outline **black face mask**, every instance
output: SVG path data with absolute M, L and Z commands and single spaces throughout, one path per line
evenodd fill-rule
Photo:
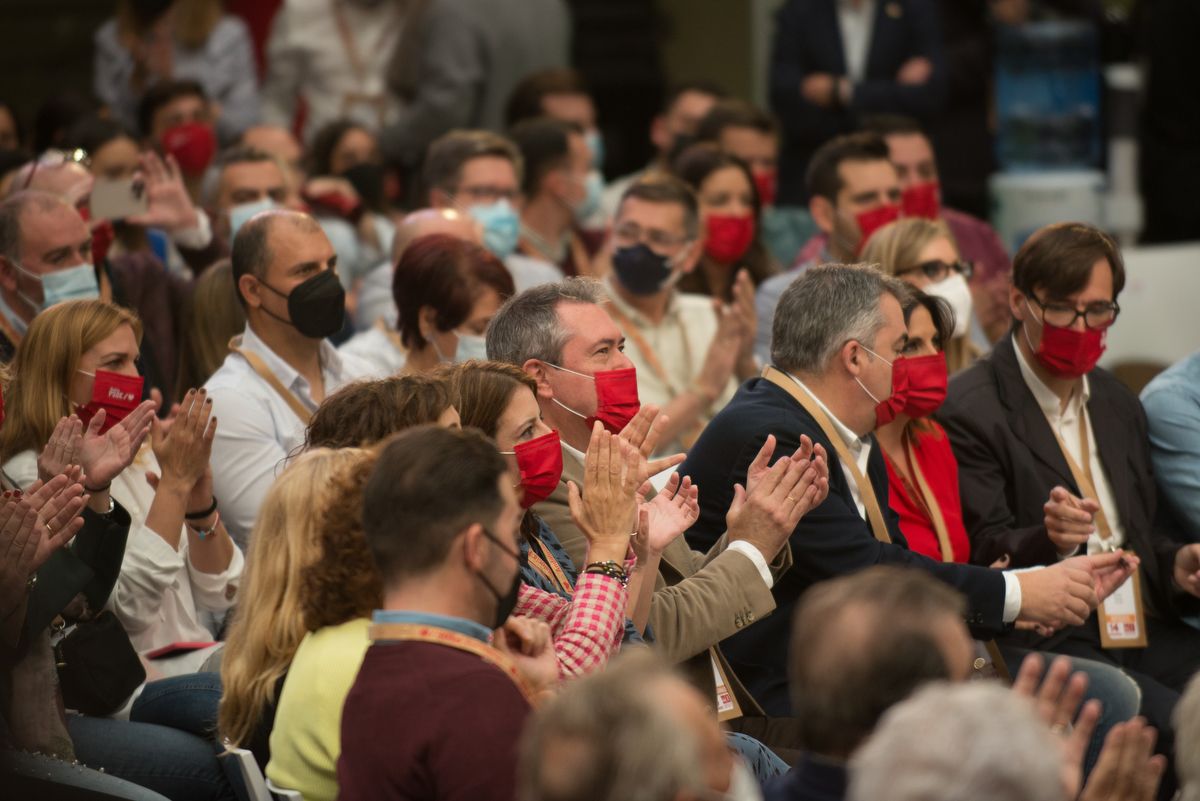
M 502 594 L 493 587 L 491 583 L 483 573 L 478 574 L 481 581 L 491 594 L 496 598 L 497 606 L 492 628 L 497 629 L 504 625 L 511 614 L 517 603 L 521 582 L 520 566 L 521 562 L 519 554 L 508 549 L 485 528 L 483 532 L 486 537 L 511 556 L 517 559 L 518 566 L 511 585 L 507 592 Z
M 635 295 L 652 295 L 660 291 L 673 272 L 669 257 L 658 254 L 642 242 L 633 246 L 617 249 L 613 255 L 612 262 L 617 278 L 625 288 Z
M 361 163 L 344 171 L 340 176 L 350 183 L 366 207 L 375 211 L 380 211 L 385 207 L 384 184 L 384 168 L 381 164 L 367 163 Z
M 344 310 L 345 292 L 335 272 L 331 269 L 320 272 L 295 287 L 290 294 L 285 295 L 262 280 L 262 285 L 281 297 L 286 297 L 290 321 L 272 313 L 263 305 L 262 310 L 279 321 L 292 325 L 303 336 L 315 339 L 323 339 L 338 333 L 344 324 Z

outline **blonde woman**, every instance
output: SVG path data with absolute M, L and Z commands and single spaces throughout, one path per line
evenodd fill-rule
M 245 317 L 240 304 L 232 301 L 236 296 L 230 259 L 222 259 L 206 269 L 196 280 L 191 294 L 184 305 L 181 325 L 179 374 L 176 382 L 181 398 L 188 388 L 201 386 L 215 373 L 229 353 L 229 342 L 235 336 L 242 333 L 245 327 Z
M 884 272 L 906 281 L 929 295 L 943 299 L 950 307 L 954 319 L 952 336 L 943 346 L 950 374 L 971 365 L 981 354 L 969 337 L 973 306 L 971 290 L 967 282 L 973 273 L 973 265 L 962 260 L 952 234 L 944 221 L 919 218 L 907 218 L 882 227 L 870 237 L 860 257 L 861 262 L 877 265 Z
M 322 558 L 322 535 L 319 527 L 322 511 L 334 505 L 348 477 L 362 472 L 374 459 L 368 451 L 359 448 L 317 449 L 302 454 L 289 465 L 267 493 L 250 540 L 249 565 L 242 587 L 243 598 L 233 618 L 221 663 L 223 693 L 219 710 L 218 732 L 222 739 L 251 750 L 264 768 L 270 757 L 268 739 L 275 721 L 275 707 L 293 658 L 306 633 L 303 573 Z M 382 588 L 376 586 L 364 615 L 377 606 Z M 365 625 L 361 634 L 365 644 Z
M 131 515 L 130 533 L 119 578 L 108 603 L 141 653 L 178 643 L 212 641 L 213 633 L 205 624 L 206 614 L 222 614 L 234 604 L 244 559 L 223 527 L 212 488 L 209 454 L 217 423 L 203 391 L 189 392 L 172 427 L 153 421 L 151 446 L 141 448 L 131 464 L 101 484 L 84 483 L 93 497 L 107 493 Z M 27 486 L 39 478 L 38 452 L 55 435 L 61 418 L 77 413 L 91 435 L 145 409 L 136 365 L 142 330 L 140 321 L 131 312 L 98 299 L 64 302 L 37 315 L 13 358 L 13 379 L 7 395 L 5 426 L 0 431 L 0 457 L 5 475 L 19 486 Z M 193 672 L 206 655 L 200 651 L 157 663 L 165 674 Z M 87 482 L 101 481 L 95 474 Z

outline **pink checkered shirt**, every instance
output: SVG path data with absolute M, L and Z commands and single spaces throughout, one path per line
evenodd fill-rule
M 619 650 L 623 638 L 627 591 L 616 579 L 604 575 L 584 573 L 579 575 L 572 600 L 522 584 L 513 614 L 543 621 L 549 625 L 558 662 L 560 679 L 578 677 L 602 668 L 611 656 Z

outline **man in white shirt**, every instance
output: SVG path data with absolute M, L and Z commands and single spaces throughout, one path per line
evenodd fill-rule
M 351 356 L 341 356 L 325 338 L 341 330 L 344 314 L 344 291 L 336 275 L 336 254 L 318 223 L 305 213 L 272 209 L 255 216 L 240 229 L 234 240 L 232 258 L 235 287 L 248 321 L 244 334 L 232 343 L 232 352 L 205 385 L 221 423 L 212 450 L 214 485 L 231 536 L 245 549 L 263 498 L 289 454 L 301 444 L 309 417 L 327 395 L 358 378 L 372 377 L 370 367 Z
M 1054 628 L 1081 623 L 1112 586 L 1129 575 L 1120 553 L 1078 557 L 1044 568 L 1017 573 L 934 561 L 909 550 L 899 527 L 899 519 L 888 505 L 888 476 L 883 456 L 871 433 L 877 425 L 877 407 L 892 395 L 893 363 L 901 356 L 908 337 L 899 297 L 906 292 L 904 285 L 865 266 L 824 265 L 807 271 L 783 292 L 773 324 L 772 368 L 744 385 L 700 437 L 679 470 L 702 487 L 700 520 L 687 532 L 692 547 L 705 547 L 719 540 L 724 530 L 723 518 L 734 484 L 745 479 L 761 444 L 773 435 L 785 453 L 805 435 L 826 448 L 830 458 L 829 499 L 800 522 L 790 539 L 797 567 L 773 590 L 780 610 L 765 623 L 734 635 L 724 646 L 736 670 L 752 678 L 749 688 L 770 715 L 790 708 L 787 674 L 787 621 L 797 600 L 813 584 L 876 564 L 892 564 L 924 570 L 966 595 L 968 612 L 966 621 L 976 637 L 991 638 L 1019 620 Z
M 304 138 L 308 142 L 323 125 L 345 116 L 376 132 L 396 120 L 401 106 L 399 100 L 385 89 L 385 73 L 406 22 L 406 4 L 395 0 L 374 3 L 367 0 L 286 0 L 273 19 L 266 55 L 266 74 L 261 93 L 263 120 L 290 129 L 300 99 L 306 102 Z
M 610 313 L 627 338 L 627 355 L 638 371 L 638 388 L 642 401 L 660 406 L 670 421 L 662 426 L 661 435 L 666 452 L 689 448 L 709 420 L 732 397 L 738 381 L 755 376 L 759 369 L 753 350 L 756 329 L 753 286 L 747 274 L 740 275 L 734 284 L 735 303 L 727 305 L 706 296 L 680 292 L 675 287 L 680 277 L 696 268 L 701 252 L 699 212 L 695 196 L 687 186 L 672 176 L 661 174 L 644 177 L 626 191 L 619 206 L 606 251 L 614 270 L 606 282 L 612 302 Z

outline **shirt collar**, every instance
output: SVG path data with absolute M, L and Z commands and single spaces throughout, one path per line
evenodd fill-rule
M 629 318 L 632 323 L 639 328 L 652 328 L 657 326 L 638 310 L 621 297 L 615 286 L 613 276 L 605 278 L 605 288 L 612 303 L 620 313 Z M 663 322 L 673 316 L 676 310 L 676 291 L 672 286 L 664 315 Z
M 261 357 L 269 369 L 284 386 L 292 390 L 301 385 L 305 390 L 310 390 L 307 380 L 302 377 L 297 370 L 272 351 L 270 347 L 259 338 L 248 322 L 242 334 L 241 347 L 255 353 Z M 331 376 L 336 383 L 343 379 L 343 362 L 336 349 L 326 340 L 321 340 L 319 359 L 323 373 Z
M 1024 380 L 1047 419 L 1056 420 L 1063 414 L 1059 398 L 1038 376 L 1025 357 L 1017 339 L 1017 333 L 1014 331 L 1012 344 L 1016 354 L 1019 368 Z M 1082 378 L 1080 390 L 1073 395 L 1071 402 L 1085 407 L 1090 399 L 1090 384 L 1086 373 Z
M 869 445 L 869 440 L 864 437 L 860 437 L 840 420 L 801 380 L 789 373 L 784 373 L 814 401 L 830 420 L 836 431 L 851 452 L 857 455 L 865 447 Z
M 464 618 L 431 613 L 401 610 L 375 610 L 372 619 L 372 623 L 394 623 L 423 625 L 445 629 L 471 637 L 485 643 L 490 643 L 492 631 L 485 626 L 475 621 Z

